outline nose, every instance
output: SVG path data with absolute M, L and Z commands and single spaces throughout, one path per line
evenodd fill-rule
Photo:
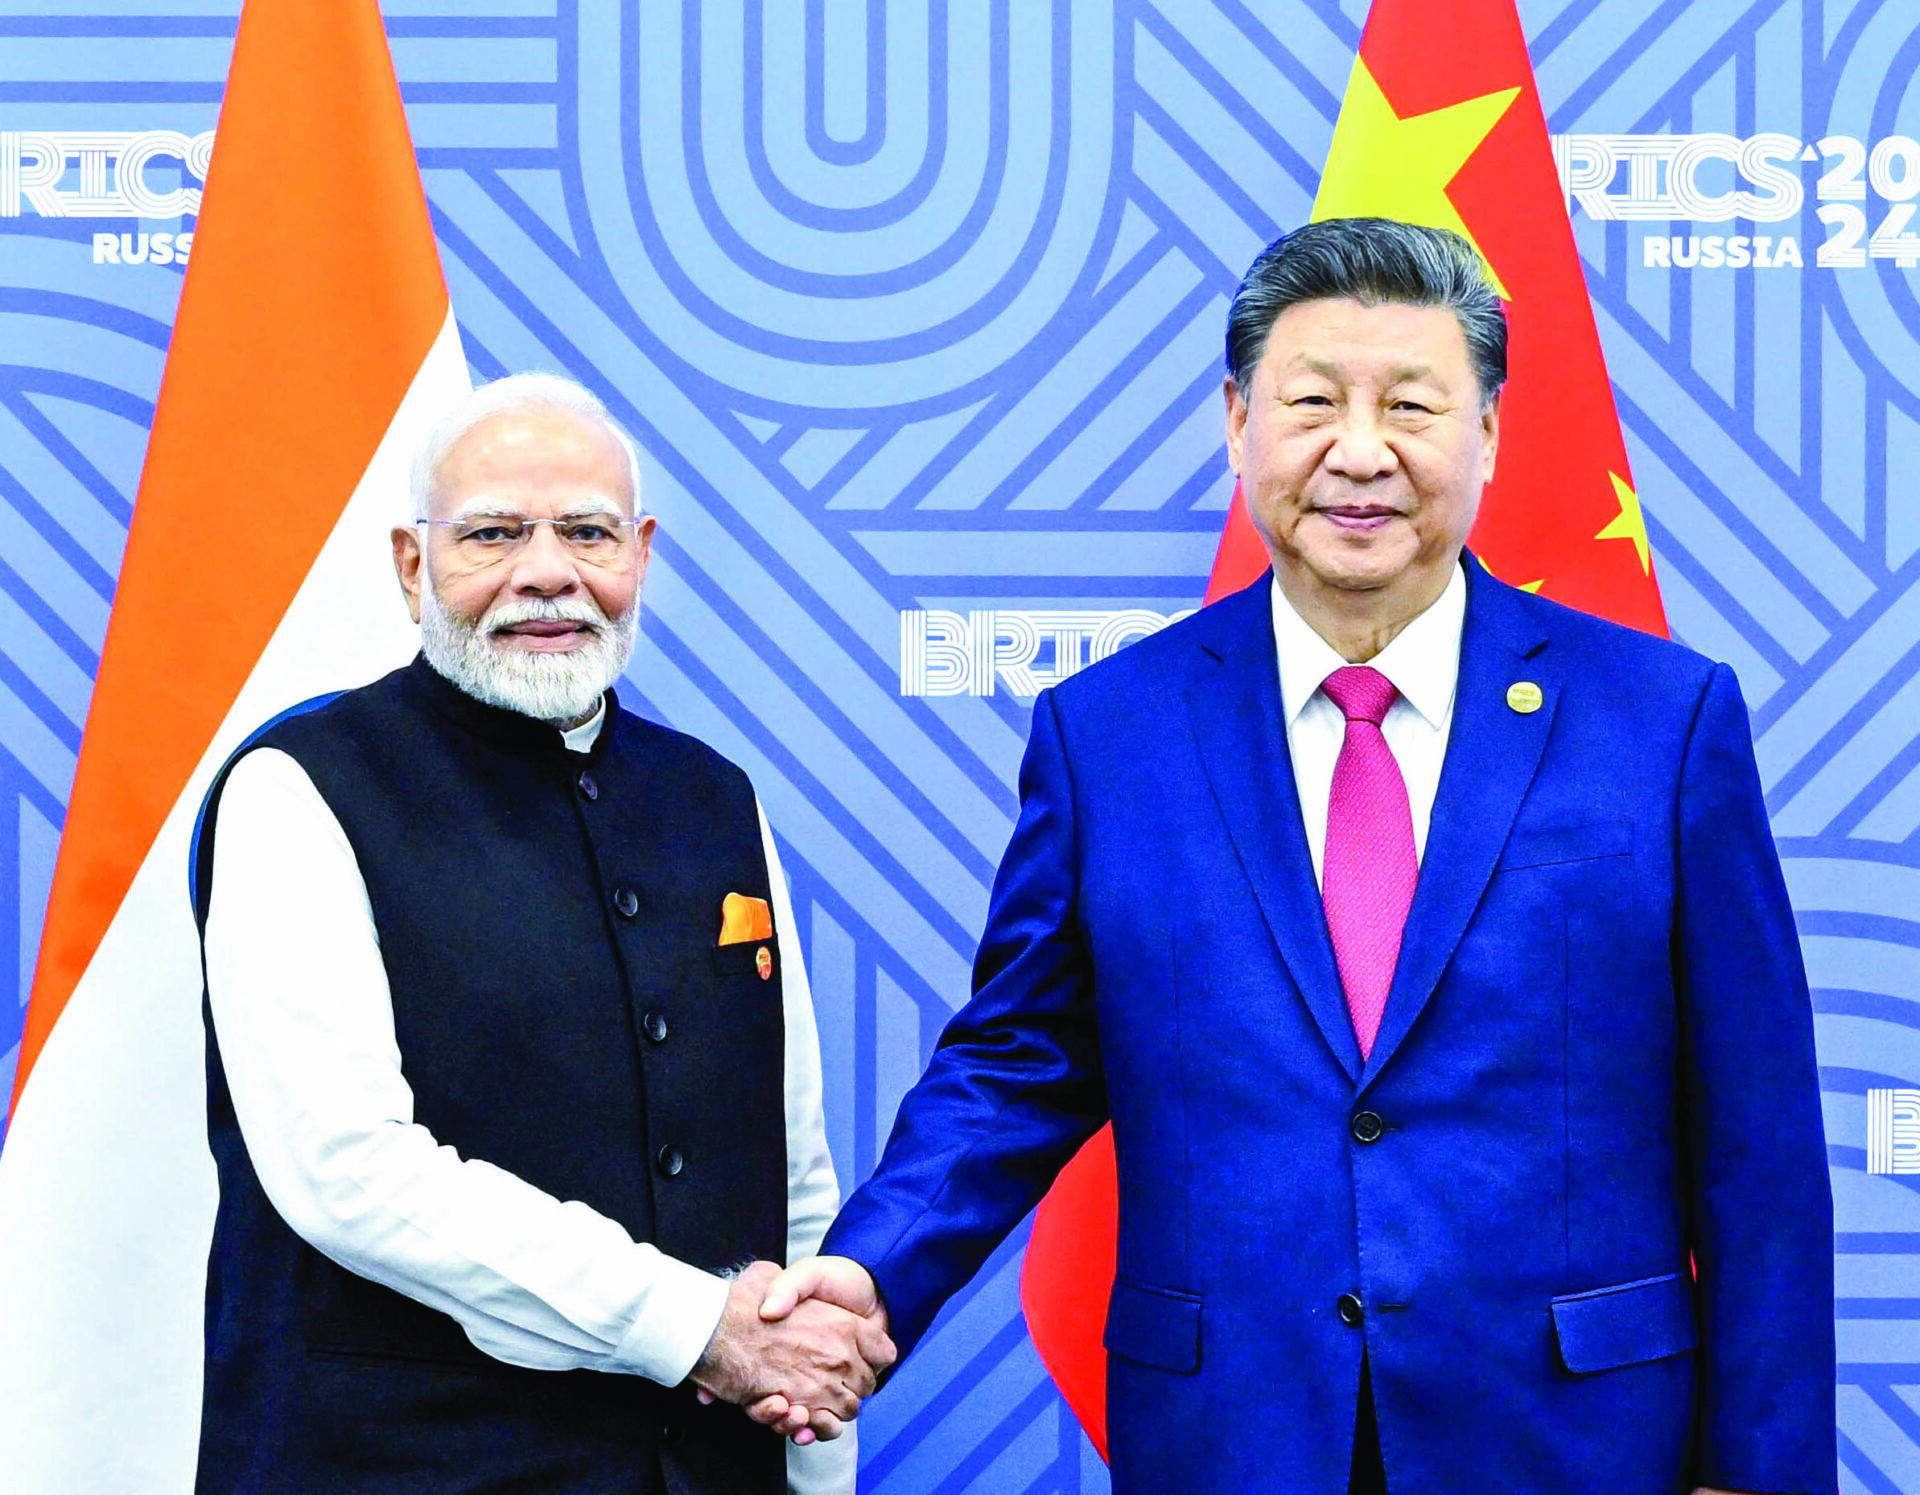
M 1398 456 L 1389 442 L 1377 412 L 1362 403 L 1349 404 L 1339 427 L 1338 433 L 1322 462 L 1328 471 L 1353 482 L 1365 482 L 1392 474 L 1399 467 Z
M 564 596 L 575 592 L 580 584 L 576 562 L 556 533 L 553 525 L 541 523 L 531 526 L 531 531 L 513 558 L 512 587 L 516 594 L 539 596 Z

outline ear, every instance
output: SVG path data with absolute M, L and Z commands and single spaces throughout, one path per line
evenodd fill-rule
M 636 592 L 643 583 L 651 554 L 651 546 L 657 526 L 657 517 L 647 514 L 641 518 L 636 528 L 639 544 L 639 551 L 636 569 Z
M 395 526 L 391 532 L 392 553 L 395 572 L 413 620 L 417 625 L 421 617 L 421 589 L 424 579 L 424 571 L 420 532 L 416 527 Z
M 1497 392 L 1483 403 L 1480 418 L 1482 437 L 1482 478 L 1483 484 L 1492 480 L 1495 470 L 1500 428 L 1499 422 L 1501 394 Z
M 1229 376 L 1222 385 L 1226 403 L 1226 421 L 1225 432 L 1230 466 L 1237 476 L 1241 473 L 1248 408 L 1245 400 L 1233 379 Z

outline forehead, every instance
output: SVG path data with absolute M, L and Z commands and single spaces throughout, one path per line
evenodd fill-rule
M 440 463 L 437 507 L 449 508 L 480 495 L 536 502 L 545 496 L 559 500 L 597 494 L 632 512 L 631 475 L 626 451 L 602 423 L 580 412 L 551 407 L 528 407 L 500 412 L 476 423 L 450 447 Z
M 1458 318 L 1450 308 L 1391 302 L 1368 304 L 1356 300 L 1329 298 L 1298 303 L 1281 312 L 1270 328 L 1260 367 L 1272 374 L 1313 367 L 1351 377 L 1376 376 L 1418 370 L 1450 384 L 1472 378 L 1468 349 Z

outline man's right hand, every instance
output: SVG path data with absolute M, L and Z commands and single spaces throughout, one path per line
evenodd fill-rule
M 874 1390 L 876 1372 L 891 1364 L 896 1355 L 883 1321 L 837 1305 L 826 1293 L 806 1302 L 792 1301 L 780 1315 L 768 1316 L 762 1307 L 782 1273 L 772 1262 L 757 1262 L 733 1280 L 720 1322 L 690 1378 L 709 1397 L 754 1406 L 757 1419 L 771 1423 L 787 1416 L 789 1409 L 801 1409 L 798 1428 L 781 1430 L 829 1438 L 838 1436 L 841 1422 L 856 1416 L 861 1401 Z M 764 1414 L 778 1404 L 778 1417 Z
M 784 1321 L 817 1305 L 830 1305 L 859 1317 L 884 1343 L 885 1359 L 868 1361 L 876 1372 L 884 1371 L 896 1358 L 893 1342 L 887 1336 L 888 1316 L 871 1273 L 853 1259 L 836 1256 L 815 1256 L 796 1263 L 772 1280 L 759 1311 L 762 1318 L 771 1322 Z M 802 1444 L 817 1436 L 825 1440 L 838 1436 L 841 1431 L 835 1409 L 806 1401 L 804 1397 L 773 1395 L 748 1404 L 749 1416 Z

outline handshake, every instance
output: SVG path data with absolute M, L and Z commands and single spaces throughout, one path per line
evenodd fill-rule
M 758 1261 L 734 1278 L 720 1322 L 690 1377 L 704 1402 L 723 1400 L 743 1405 L 755 1421 L 773 1427 L 799 1445 L 838 1437 L 897 1355 L 887 1331 L 887 1314 L 870 1273 L 846 1257 L 815 1256 L 782 1271 L 772 1262 Z

